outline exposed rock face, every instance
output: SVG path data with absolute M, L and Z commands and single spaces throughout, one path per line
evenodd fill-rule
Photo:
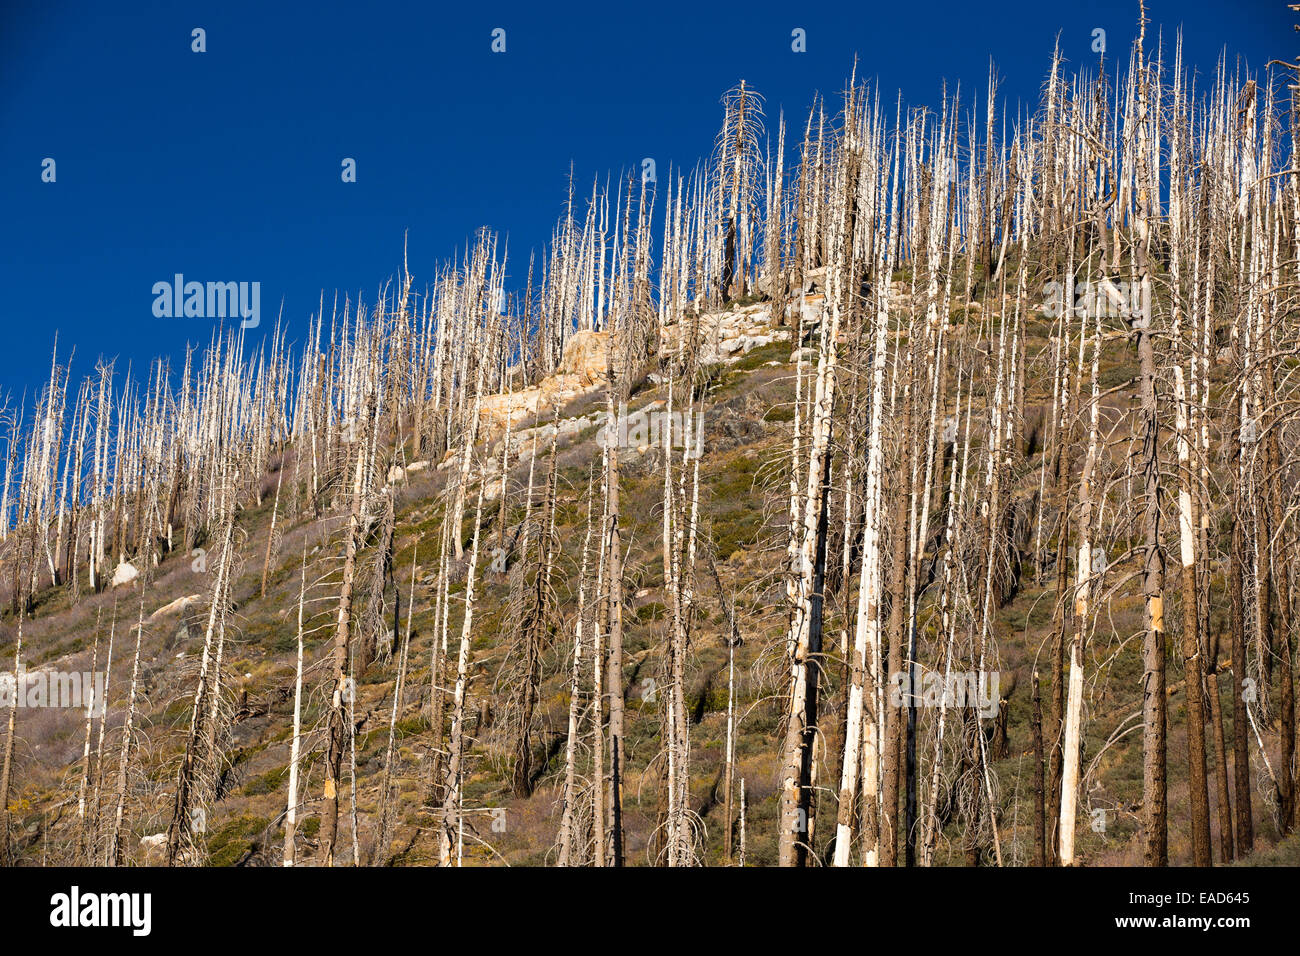
M 543 404 L 549 407 L 568 402 L 577 397 L 600 387 L 605 381 L 603 375 L 598 381 L 586 382 L 582 375 L 561 373 L 545 378 L 540 385 Z
M 577 377 L 581 386 L 589 386 L 605 381 L 607 370 L 608 332 L 580 331 L 572 335 L 565 346 L 560 369 L 561 375 L 573 375 Z
M 607 375 L 608 332 L 580 331 L 573 334 L 566 344 L 559 369 L 536 385 L 505 393 L 484 397 L 481 409 L 483 427 L 489 437 L 504 432 L 508 424 L 517 429 L 524 422 L 604 386 Z M 698 319 L 701 344 L 699 359 L 704 364 L 736 362 L 755 349 L 790 338 L 789 328 L 773 328 L 771 305 L 759 303 L 725 311 L 702 314 Z M 664 352 L 674 352 L 688 329 L 681 322 L 662 327 L 661 347 Z M 801 307 L 809 324 L 820 320 L 824 296 L 810 295 L 803 299 Z M 597 421 L 593 420 L 574 425 L 577 430 Z M 659 384 L 657 373 L 650 374 L 651 384 Z M 550 438 L 547 431 L 539 437 L 543 442 Z
M 777 341 L 789 340 L 789 330 L 772 328 L 770 305 L 756 304 L 725 312 L 702 314 L 699 318 L 699 332 L 701 344 L 699 359 L 704 364 L 716 364 L 736 361 L 753 350 Z M 667 352 L 673 351 L 687 331 L 680 323 L 663 327 L 660 347 Z M 813 308 L 819 316 L 819 310 L 810 304 L 807 308 Z
M 489 436 L 504 431 L 509 422 L 514 426 L 545 411 L 567 403 L 603 385 L 606 380 L 607 333 L 601 332 L 579 332 L 574 334 L 566 345 L 559 371 L 543 379 L 539 384 L 505 393 L 484 397 L 481 410 L 483 424 Z
M 549 376 L 539 385 L 500 394 L 484 397 L 482 407 L 482 424 L 489 437 L 504 431 L 508 422 L 515 428 L 522 422 L 557 406 L 562 405 L 599 386 L 595 383 L 584 383 L 581 375 L 561 373 Z
M 484 427 L 490 433 L 504 430 L 508 421 L 516 423 L 537 414 L 542 407 L 543 396 L 541 388 L 534 386 L 512 392 L 483 397 L 481 412 Z

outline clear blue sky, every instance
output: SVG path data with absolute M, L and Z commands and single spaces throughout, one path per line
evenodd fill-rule
M 990 57 L 997 66 L 1009 104 L 1035 104 L 1056 36 L 1072 64 L 1093 63 L 1092 30 L 1104 28 L 1110 56 L 1124 56 L 1135 32 L 1137 2 L 1049 3 L 1015 0 L 1000 6 L 980 3 L 612 3 L 565 9 L 555 3 L 313 2 L 128 3 L 0 0 L 0 324 L 0 392 L 18 396 L 44 379 L 56 330 L 62 355 L 75 343 L 74 382 L 102 355 L 140 368 L 157 354 L 182 355 L 185 342 L 207 343 L 215 320 L 153 317 L 151 286 L 180 272 L 189 279 L 261 281 L 263 321 L 253 338 L 268 334 L 281 299 L 297 339 L 323 291 L 361 291 L 371 302 L 380 283 L 400 270 L 403 232 L 410 230 L 410 265 L 419 285 L 482 224 L 509 236 L 512 273 L 521 284 L 530 249 L 540 249 L 561 209 L 571 162 L 581 191 L 592 179 L 655 158 L 662 184 L 670 163 L 692 166 L 708 152 L 720 119 L 719 96 L 742 77 L 765 96 L 772 125 L 781 107 L 798 124 L 818 90 L 834 97 L 859 56 L 859 74 L 919 105 L 937 103 L 943 83 L 961 81 L 965 103 L 983 92 Z M 1187 60 L 1205 75 L 1223 50 L 1257 70 L 1272 58 L 1294 58 L 1300 43 L 1283 0 L 1154 2 L 1147 6 L 1153 33 L 1183 28 Z M 357 183 L 340 181 L 342 158 L 357 159 Z M 191 29 L 205 29 L 207 53 L 191 53 Z M 506 29 L 506 53 L 491 53 L 491 30 Z M 806 30 L 807 53 L 791 52 L 791 30 Z M 56 160 L 57 182 L 40 181 L 45 157 Z

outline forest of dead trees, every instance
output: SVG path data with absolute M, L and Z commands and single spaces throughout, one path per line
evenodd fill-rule
M 89 369 L 61 343 L 39 396 L 4 406 L 0 526 L 5 668 L 16 674 L 43 652 L 23 631 L 102 594 L 86 649 L 109 676 L 107 712 L 79 719 L 76 759 L 40 816 L 60 819 L 31 839 L 20 789 L 34 759 L 23 735 L 32 710 L 4 709 L 0 855 L 8 863 L 138 863 L 140 839 L 158 830 L 157 863 L 208 863 L 204 821 L 219 815 L 242 698 L 228 640 L 251 599 L 281 589 L 294 673 L 274 856 L 286 866 L 387 863 L 418 817 L 439 865 L 458 865 L 493 837 L 489 813 L 466 784 L 490 748 L 511 798 L 555 800 L 547 862 L 569 866 L 743 864 L 760 825 L 735 753 L 747 730 L 736 687 L 746 668 L 779 718 L 768 752 L 775 815 L 764 818 L 780 865 L 1077 865 L 1088 796 L 1119 748 L 1141 748 L 1135 847 L 1148 866 L 1169 865 L 1171 817 L 1189 837 L 1184 861 L 1206 866 L 1250 855 L 1260 826 L 1284 836 L 1297 825 L 1295 656 L 1300 452 L 1300 156 L 1293 147 L 1300 102 L 1296 65 L 1276 62 L 1252 73 L 1225 58 L 1210 78 L 1186 68 L 1178 40 L 1141 26 L 1130 52 L 1072 71 L 1054 54 L 1034 112 L 1006 113 L 993 71 L 985 90 L 948 89 L 937 108 L 912 107 L 855 77 L 796 121 L 765 115 L 763 97 L 743 81 L 722 98 L 722 125 L 708 161 L 662 178 L 574 184 L 548 247 L 522 265 L 489 230 L 424 280 L 403 273 L 371 299 L 323 298 L 300 345 L 281 322 L 265 337 L 220 328 L 176 370 L 163 358 L 143 371 L 102 359 Z M 702 318 L 753 303 L 788 333 L 792 403 L 763 501 L 779 626 L 751 619 L 735 595 L 752 586 L 719 556 L 702 514 L 701 458 L 672 449 L 656 460 L 655 549 L 662 561 L 654 771 L 637 779 L 657 814 L 646 852 L 632 853 L 627 836 L 630 560 L 624 447 L 607 437 L 563 501 L 555 435 L 519 443 L 490 432 L 485 400 L 522 391 L 556 374 L 575 335 L 602 332 L 604 373 L 598 400 L 611 422 L 651 371 L 687 429 L 702 421 L 708 463 L 711 383 Z M 177 561 L 204 573 L 178 720 L 148 726 L 144 675 L 156 579 Z M 994 767 L 1009 749 L 1003 699 L 990 712 L 942 693 L 921 707 L 922 686 L 986 685 L 1007 655 L 998 612 L 1028 588 L 1041 590 L 1044 612 L 1018 686 L 1032 708 L 1016 780 Z M 725 729 L 713 813 L 704 821 L 693 793 L 693 668 L 701 640 L 725 649 Z M 358 809 L 356 684 L 378 660 L 393 670 L 377 798 Z M 447 465 L 409 561 L 398 560 L 395 474 L 417 460 Z M 411 780 L 397 741 L 411 694 L 420 697 L 418 737 L 429 755 Z M 567 719 L 556 734 L 542 720 L 547 687 L 562 686 Z M 505 576 L 505 605 L 484 607 L 488 573 Z M 485 639 L 505 646 L 484 678 L 474 659 Z M 412 642 L 413 615 L 433 624 L 427 654 Z M 1142 664 L 1124 683 L 1113 672 L 1126 653 Z M 1109 734 L 1088 744 L 1105 696 Z M 1001 812 L 1013 785 L 1025 817 Z

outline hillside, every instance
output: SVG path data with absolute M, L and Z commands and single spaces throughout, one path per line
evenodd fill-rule
M 721 787 L 727 716 L 729 616 L 734 613 L 743 642 L 734 650 L 735 778 L 745 783 L 747 863 L 775 864 L 785 602 L 783 497 L 787 492 L 798 358 L 788 327 L 770 326 L 770 309 L 759 303 L 721 315 L 716 364 L 705 367 L 704 453 L 700 459 L 700 547 L 716 557 L 717 575 L 699 574 L 686 699 L 691 729 L 690 799 L 704 864 L 723 862 Z M 501 394 L 496 405 L 517 410 L 512 422 L 508 509 L 503 525 L 498 485 L 506 414 L 493 421 L 493 438 L 475 449 L 485 466 L 484 546 L 518 538 L 526 514 L 530 465 L 538 498 L 553 455 L 557 474 L 555 536 L 566 545 L 552 584 L 559 601 L 542 660 L 533 794 L 521 799 L 512 792 L 510 744 L 504 722 L 512 653 L 518 653 L 510 603 L 517 563 L 484 573 L 472 648 L 465 863 L 543 864 L 555 862 L 578 587 L 588 482 L 600 463 L 603 392 L 590 370 L 605 363 L 572 347 L 568 364 L 538 387 L 543 398 Z M 279 476 L 295 467 L 294 445 L 272 459 L 260 481 L 264 502 L 238 512 L 236 562 L 225 648 L 228 737 L 200 852 L 211 865 L 273 865 L 281 859 L 292 720 L 299 583 L 304 548 L 316 569 L 327 568 L 340 539 L 338 515 L 279 514 L 264 595 L 261 578 Z M 436 807 L 430 805 L 432 652 L 438 637 L 436 544 L 455 456 L 431 466 L 404 445 L 387 477 L 394 515 L 392 554 L 395 593 L 386 597 L 386 630 L 371 636 L 373 661 L 354 668 L 356 855 L 363 863 L 426 864 L 435 861 Z M 126 850 L 130 863 L 159 863 L 158 833 L 166 832 L 204 635 L 212 575 L 197 551 L 167 555 L 147 581 L 83 596 L 75 603 L 55 589 L 39 592 L 24 628 L 29 667 L 71 672 L 92 671 L 92 647 L 116 633 L 108 699 L 118 701 L 131 679 L 130 645 L 139 613 L 145 621 L 140 657 L 142 761 L 130 787 L 134 819 Z M 661 709 L 667 600 L 660 543 L 663 448 L 632 447 L 622 475 L 626 535 L 627 838 L 630 863 L 649 863 L 662 783 Z M 1031 674 L 1050 640 L 1052 557 L 1034 574 L 1032 546 L 1023 548 L 1014 593 L 998 611 L 994 624 L 1008 743 L 992 762 L 1005 862 L 1029 863 L 1032 775 Z M 77 827 L 74 784 L 80 771 L 85 717 L 75 711 L 26 711 L 19 727 L 25 747 L 15 799 L 20 864 L 71 851 Z M 1141 748 L 1129 737 L 1109 746 L 1085 805 L 1113 813 L 1105 828 L 1081 831 L 1079 854 L 1090 865 L 1135 863 L 1136 809 L 1141 801 Z M 1092 760 L 1132 710 L 1142 671 L 1137 647 L 1121 637 L 1137 628 L 1140 606 L 1132 598 L 1113 600 L 1106 611 L 1116 637 L 1093 651 L 1108 675 L 1094 698 L 1084 753 Z M 822 775 L 832 775 L 843 735 L 845 592 L 838 581 L 828 591 L 825 748 L 819 755 Z M 305 681 L 319 685 L 334 623 L 331 594 L 340 574 L 336 566 L 311 583 L 306 605 Z M 303 790 L 319 791 L 320 688 L 305 698 Z M 1034 502 L 1045 450 L 1040 437 L 1026 437 L 1015 502 Z M 1101 383 L 1126 383 L 1134 373 L 1132 343 L 1119 339 L 1107 344 L 1101 364 Z M 627 400 L 631 413 L 664 407 L 669 387 L 656 376 L 643 379 Z M 460 633 L 467 557 L 451 563 L 449 634 Z M 390 731 L 394 746 L 388 776 L 396 796 L 387 844 L 378 845 Z M 937 863 L 961 863 L 962 821 L 948 817 Z M 300 854 L 313 855 L 319 823 L 310 797 L 300 812 Z M 1048 354 L 1050 328 L 1042 322 L 1025 339 L 1027 355 Z M 1171 820 L 1172 861 L 1189 856 L 1186 827 Z M 1031 381 L 1025 395 L 1030 407 L 1051 401 L 1049 390 Z M 402 645 L 408 656 L 401 701 L 393 706 Z M 106 739 L 120 734 L 121 707 L 111 706 Z M 1257 845 L 1263 854 L 1274 841 L 1262 816 Z M 3 653 L 12 654 L 15 616 L 9 612 Z M 1171 794 L 1187 783 L 1172 760 Z M 1172 724 L 1179 726 L 1180 695 L 1172 693 Z M 473 522 L 467 517 L 461 536 L 468 547 Z

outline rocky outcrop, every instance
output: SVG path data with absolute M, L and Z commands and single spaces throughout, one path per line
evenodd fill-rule
M 484 398 L 481 409 L 483 428 L 490 439 L 510 428 L 517 429 L 525 422 L 603 387 L 607 376 L 608 333 L 603 331 L 578 331 L 566 343 L 559 369 L 536 385 Z M 790 329 L 773 327 L 771 305 L 764 303 L 701 314 L 698 319 L 701 345 L 699 359 L 704 365 L 736 362 L 754 350 L 778 341 L 790 341 Z M 681 322 L 662 326 L 660 346 L 665 353 L 674 352 L 688 331 L 687 325 Z M 824 297 L 815 293 L 804 297 L 805 322 L 810 323 L 820 320 Z M 561 423 L 561 438 L 567 429 L 575 431 L 603 422 L 602 412 L 588 418 L 570 419 L 574 424 Z M 551 424 L 537 425 L 539 443 L 549 443 Z M 530 444 L 533 430 L 518 434 L 521 444 Z M 659 384 L 659 377 L 653 373 L 648 377 L 652 384 Z
M 789 329 L 772 328 L 771 307 L 766 304 L 756 304 L 722 312 L 705 313 L 699 316 L 699 336 L 701 343 L 699 359 L 703 364 L 722 364 L 736 361 L 753 350 L 778 341 L 789 341 Z M 688 333 L 688 327 L 681 322 L 663 326 L 661 334 L 661 349 L 666 352 L 673 352 Z
M 543 395 L 541 388 L 536 385 L 527 388 L 501 394 L 486 396 L 483 400 L 481 411 L 483 425 L 490 434 L 504 430 L 508 422 L 517 423 L 538 414 L 542 407 Z
M 560 375 L 576 376 L 578 383 L 582 388 L 605 382 L 607 372 L 608 333 L 603 331 L 578 331 L 571 336 L 565 346 L 560 368 Z

